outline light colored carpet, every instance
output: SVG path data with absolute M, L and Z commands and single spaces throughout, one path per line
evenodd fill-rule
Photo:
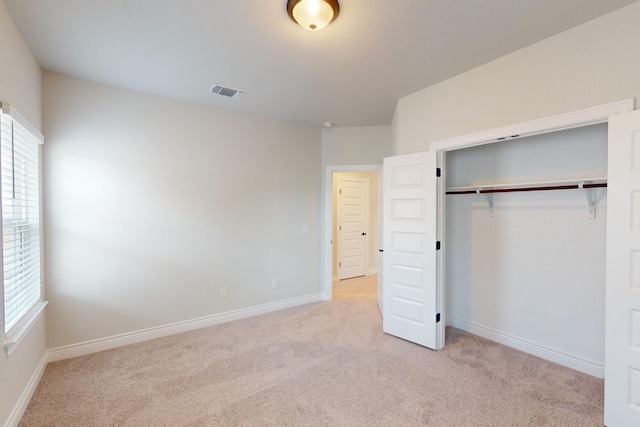
M 382 333 L 381 319 L 375 300 L 375 276 L 336 283 L 333 302 L 318 303 L 50 364 L 21 422 L 21 426 L 426 426 L 601 426 L 603 422 L 603 381 L 451 328 L 447 328 L 447 345 L 443 351 L 435 352 Z

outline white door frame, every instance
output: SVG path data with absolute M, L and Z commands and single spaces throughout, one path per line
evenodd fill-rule
M 332 181 L 334 173 L 369 172 L 379 172 L 383 169 L 381 165 L 325 165 L 324 178 L 322 182 L 322 194 L 324 194 L 322 205 L 324 219 L 321 233 L 321 275 L 320 279 L 321 289 L 321 300 L 332 300 L 333 288 L 333 247 L 332 243 L 333 233 L 333 192 Z

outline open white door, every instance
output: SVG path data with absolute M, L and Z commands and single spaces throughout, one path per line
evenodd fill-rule
M 440 320 L 439 301 L 440 290 L 437 282 L 437 245 L 438 194 L 437 163 L 437 152 L 424 152 L 414 154 L 385 158 L 383 171 L 384 189 L 383 194 L 384 204 L 383 319 L 383 331 L 387 333 L 433 349 L 443 348 L 444 339 L 444 319 Z
M 640 110 L 609 118 L 608 171 L 607 253 L 605 373 L 605 424 L 610 427 L 627 426 L 640 426 Z

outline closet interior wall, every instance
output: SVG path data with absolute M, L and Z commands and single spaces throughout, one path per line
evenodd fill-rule
M 548 191 L 501 193 L 494 195 L 494 216 L 490 216 L 486 196 L 480 194 L 446 195 L 446 308 L 447 324 L 471 331 L 484 331 L 578 359 L 596 366 L 604 366 L 604 331 L 607 188 L 599 188 L 595 190 L 596 208 L 595 219 L 590 219 L 586 191 L 581 189 Z M 518 184 L 530 182 L 606 177 L 607 159 L 607 124 L 599 124 L 446 152 L 446 188 L 497 184 Z

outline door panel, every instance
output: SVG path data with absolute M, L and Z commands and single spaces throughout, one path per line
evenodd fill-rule
M 439 339 L 444 333 L 443 322 L 437 322 L 439 306 L 437 283 L 437 267 L 438 255 L 436 250 L 438 209 L 437 204 L 437 188 L 438 180 L 436 176 L 437 160 L 435 151 L 388 158 L 384 159 L 384 209 L 383 310 L 383 328 L 385 332 L 433 349 L 441 348 Z
M 366 261 L 368 222 L 368 201 L 369 183 L 367 178 L 338 178 L 337 212 L 338 224 L 338 245 L 337 249 L 338 257 L 338 279 L 341 280 L 366 275 Z
M 640 111 L 611 117 L 609 121 L 608 165 L 607 257 L 605 367 L 605 424 L 610 427 L 640 425 Z

